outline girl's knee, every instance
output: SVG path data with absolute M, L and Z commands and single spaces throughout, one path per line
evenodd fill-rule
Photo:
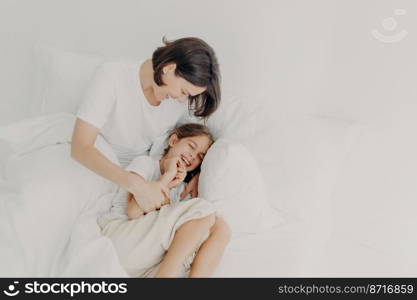
M 193 226 L 194 228 L 198 227 L 200 228 L 209 230 L 215 223 L 215 220 L 216 218 L 214 213 L 205 217 L 188 221 L 187 224 L 189 224 Z
M 225 221 L 224 219 L 220 217 L 216 217 L 215 220 L 215 222 L 211 229 L 211 234 L 214 234 L 220 239 L 224 242 L 227 243 L 230 241 L 231 237 L 231 230 L 229 226 Z
M 205 217 L 200 219 L 202 223 L 203 223 L 205 227 L 210 228 L 215 225 L 216 217 L 214 213 L 211 214 Z

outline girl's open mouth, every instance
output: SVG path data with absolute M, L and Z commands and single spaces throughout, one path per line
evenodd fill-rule
M 181 156 L 182 161 L 187 165 L 185 166 L 189 166 L 192 164 L 184 157 L 186 156 L 182 155 Z

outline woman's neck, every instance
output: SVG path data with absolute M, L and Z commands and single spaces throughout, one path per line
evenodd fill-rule
M 139 72 L 139 76 L 141 87 L 146 99 L 151 105 L 155 106 L 159 106 L 161 102 L 156 99 L 154 92 L 154 82 L 153 75 L 154 73 L 151 59 L 147 59 L 149 60 L 144 61 L 140 67 Z

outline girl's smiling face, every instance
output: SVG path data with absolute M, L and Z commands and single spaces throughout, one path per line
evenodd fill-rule
M 187 172 L 193 171 L 195 169 L 200 165 L 204 157 L 212 143 L 209 137 L 205 135 L 196 136 L 179 139 L 176 134 L 172 134 L 168 141 L 170 148 L 167 154 L 166 153 L 166 158 L 180 157 L 184 167 Z

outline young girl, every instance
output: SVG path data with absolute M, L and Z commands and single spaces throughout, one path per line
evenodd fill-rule
M 160 160 L 145 156 L 138 156 L 126 169 L 130 172 L 151 184 L 155 182 L 166 187 L 165 203 L 158 209 L 145 214 L 139 203 L 140 199 L 136 199 L 132 194 L 120 187 L 112 202 L 112 207 L 110 212 L 100 217 L 98 221 L 103 233 L 112 240 L 117 252 L 121 263 L 131 277 L 174 277 L 188 274 L 189 277 L 207 277 L 212 274 L 221 257 L 230 237 L 230 230 L 226 223 L 215 215 L 214 207 L 206 200 L 199 198 L 187 199 L 180 201 L 180 194 L 184 187 L 184 181 L 186 174 L 196 170 L 200 166 L 205 154 L 213 141 L 207 127 L 199 124 L 186 124 L 173 130 L 168 139 L 168 147 Z

